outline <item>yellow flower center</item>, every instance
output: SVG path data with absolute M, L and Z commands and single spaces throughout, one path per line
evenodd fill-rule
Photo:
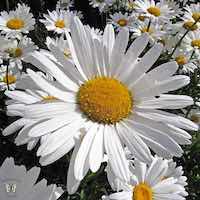
M 14 57 L 21 57 L 23 53 L 22 49 L 20 48 L 16 48 L 14 52 Z
M 132 107 L 132 95 L 129 91 L 126 86 L 119 81 L 113 78 L 101 77 L 96 77 L 96 78 L 89 80 L 81 86 L 78 92 L 77 97 L 77 102 L 79 105 L 81 111 L 88 117 L 93 121 L 100 123 L 109 124 L 114 124 L 125 118 L 130 114 Z
M 153 193 L 151 187 L 145 183 L 141 183 L 137 185 L 136 185 L 133 190 L 133 195 L 132 200 L 152 200 L 153 198 Z
M 14 18 L 12 19 L 11 19 L 7 22 L 6 26 L 11 29 L 15 30 L 23 28 L 25 23 L 24 22 L 24 21 L 18 18 Z
M 71 58 L 71 53 L 69 49 L 65 49 L 64 52 L 64 56 L 67 58 Z
M 185 29 L 193 31 L 198 29 L 198 27 L 196 23 L 195 25 L 193 21 L 188 21 L 184 23 L 183 26 Z
M 153 7 L 149 7 L 147 10 L 148 12 L 156 17 L 160 16 L 161 14 L 160 8 L 159 8 L 155 6 Z
M 195 39 L 197 40 L 193 40 L 191 43 L 192 48 L 193 47 L 197 47 L 200 48 L 200 39 Z
M 57 100 L 57 98 L 53 96 L 45 96 L 44 98 L 43 96 L 43 101 L 52 101 Z
M 194 114 L 191 116 L 191 120 L 195 123 L 200 124 L 200 116 L 198 116 Z
M 139 15 L 138 18 L 140 21 L 144 21 L 146 17 L 142 15 Z
M 7 84 L 14 84 L 16 81 L 16 76 L 9 74 L 3 77 L 3 82 Z
M 64 28 L 65 27 L 65 23 L 64 20 L 58 20 L 55 22 L 55 26 L 59 28 Z
M 192 14 L 192 18 L 196 21 L 200 21 L 200 12 L 195 12 Z
M 121 26 L 123 27 L 127 25 L 128 23 L 129 22 L 125 19 L 120 19 L 120 21 L 119 19 L 117 23 Z
M 184 55 L 180 55 L 175 58 L 175 59 L 178 65 L 183 65 L 187 63 L 187 59 Z
M 152 32 L 153 34 L 153 30 L 152 29 L 147 27 L 143 27 L 141 30 L 142 34 L 143 33 L 147 32 L 151 34 Z
M 133 2 L 128 2 L 128 8 L 129 10 L 133 10 L 136 6 L 137 5 Z

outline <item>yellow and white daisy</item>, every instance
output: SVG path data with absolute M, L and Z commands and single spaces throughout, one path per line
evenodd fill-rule
M 54 31 L 56 33 L 60 34 L 65 32 L 66 31 L 70 31 L 70 27 L 72 19 L 76 16 L 73 12 L 69 11 L 61 10 L 56 10 L 52 11 L 52 12 L 48 10 L 48 14 L 43 14 L 43 15 L 45 19 L 40 19 L 40 22 L 44 24 L 48 31 Z
M 22 33 L 26 34 L 30 31 L 34 29 L 35 20 L 33 17 L 32 13 L 30 13 L 30 8 L 24 4 L 18 4 L 18 6 L 15 11 L 10 11 L 9 13 L 5 11 L 2 11 L 0 14 L 0 30 L 2 30 L 2 34 L 6 34 L 8 38 L 9 37 L 15 37 L 20 35 L 20 33 Z
M 103 160 L 104 153 L 106 153 L 114 173 L 122 180 L 129 181 L 129 171 L 123 147 L 127 146 L 135 157 L 145 162 L 151 162 L 151 153 L 149 147 L 160 156 L 167 158 L 174 156 L 181 156 L 183 152 L 179 144 L 189 144 L 191 136 L 182 129 L 191 130 L 198 130 L 197 125 L 185 118 L 157 109 L 178 109 L 193 104 L 192 98 L 182 95 L 168 95 L 167 92 L 181 88 L 189 83 L 189 77 L 181 75 L 174 75 L 178 67 L 176 62 L 166 63 L 150 71 L 150 69 L 162 52 L 162 45 L 156 43 L 138 62 L 138 57 L 146 47 L 149 40 L 147 35 L 145 34 L 134 41 L 126 52 L 129 38 L 129 31 L 123 28 L 115 38 L 113 25 L 107 25 L 104 32 L 102 41 L 94 39 L 85 28 L 78 18 L 75 18 L 71 27 L 71 37 L 67 31 L 66 35 L 69 45 L 72 57 L 75 64 L 74 68 L 66 64 L 63 53 L 58 50 L 54 52 L 59 57 L 63 67 L 61 68 L 48 58 L 38 52 L 34 52 L 29 59 L 30 62 L 40 69 L 45 70 L 57 80 L 52 84 L 31 70 L 27 71 L 33 81 L 44 91 L 58 99 L 57 103 L 37 103 L 26 105 L 22 118 L 34 119 L 39 121 L 28 132 L 29 137 L 39 138 L 48 134 L 51 134 L 40 146 L 37 152 L 37 156 L 41 156 L 40 160 L 41 164 L 46 165 L 51 163 L 58 159 L 71 150 L 75 144 L 74 137 L 80 134 L 80 129 L 86 129 L 86 133 L 83 139 L 75 159 L 74 168 L 74 175 L 77 180 L 82 180 L 88 166 L 94 173 L 98 170 Z M 15 91 L 5 93 L 14 99 Z M 12 106 L 8 111 L 12 112 Z
M 192 53 L 190 52 L 185 51 L 179 48 L 174 52 L 174 53 L 172 57 L 176 61 L 179 66 L 179 72 L 184 73 L 194 73 L 194 70 L 198 68 L 195 62 L 196 62 L 196 59 L 192 58 L 190 57 L 192 57 Z
M 120 11 L 119 13 L 115 13 L 112 15 L 110 15 L 111 20 L 110 18 L 109 22 L 112 23 L 119 31 L 120 29 L 121 28 L 128 28 L 131 32 L 132 30 L 132 28 L 134 24 L 135 19 L 132 15 L 131 17 L 128 13 L 122 14 Z
M 164 200 L 168 199 L 172 200 L 182 200 L 186 199 L 182 196 L 187 195 L 184 187 L 186 182 L 185 181 L 185 177 L 183 178 L 182 173 L 182 168 L 176 168 L 176 164 L 167 160 L 163 160 L 162 158 L 157 157 L 153 157 L 152 163 L 148 165 L 143 163 L 136 160 L 133 162 L 135 166 L 129 166 L 132 174 L 131 179 L 129 183 L 125 183 L 121 182 L 117 186 L 113 179 L 110 180 L 112 185 L 116 185 L 113 187 L 116 191 L 116 187 L 117 189 L 122 191 L 111 194 L 106 198 L 105 196 L 104 199 L 115 200 L 133 200 L 131 199 L 138 200 Z M 184 186 L 180 180 L 183 179 Z
M 22 37 L 21 36 L 20 40 L 14 39 L 0 39 L 0 43 L 8 42 L 7 43 L 7 45 L 4 45 L 0 47 L 0 54 L 3 55 L 1 59 L 3 59 L 6 57 L 8 60 L 9 58 L 10 65 L 16 66 L 20 69 L 22 69 L 22 62 L 30 53 L 34 52 L 37 48 L 30 38 L 29 38 L 26 36 Z M 6 55 L 8 56 L 5 56 Z
M 14 90 L 16 86 L 16 82 L 17 80 L 20 76 L 20 74 L 18 70 L 17 69 L 10 66 L 9 66 L 7 71 L 7 66 L 1 65 L 0 68 L 0 91 L 9 89 L 10 90 Z
M 199 57 L 200 53 L 200 30 L 195 30 L 197 31 L 190 31 L 184 38 L 181 44 L 181 48 L 187 51 L 188 52 L 193 53 L 194 51 L 194 56 L 195 56 Z
M 104 12 L 105 11 L 111 6 L 112 6 L 112 4 L 116 1 L 114 0 L 90 0 L 89 2 L 92 7 L 94 8 L 98 8 L 100 12 Z
M 69 47 L 67 40 L 66 39 L 65 40 L 63 36 L 57 37 L 55 39 L 48 36 L 46 39 L 46 43 L 47 47 L 49 50 L 49 51 L 44 49 L 40 49 L 40 52 L 47 56 L 52 60 L 55 62 L 58 62 L 59 60 L 59 58 L 54 56 L 52 52 L 52 50 L 53 52 L 55 47 L 56 48 L 60 50 L 63 54 L 68 61 L 73 62 L 72 59 L 71 53 Z M 53 47 L 52 49 L 52 44 L 53 46 L 54 48 Z
M 199 25 L 200 21 L 200 3 L 195 3 L 197 4 L 191 4 L 189 7 L 187 4 L 185 8 L 184 6 L 184 14 L 182 18 L 185 21 L 190 21 L 197 22 Z
M 13 158 L 7 158 L 3 163 L 1 167 L 0 168 L 0 195 L 2 199 L 29 200 L 41 199 L 44 200 L 55 200 L 59 198 L 62 194 L 63 190 L 55 185 L 48 185 L 47 187 L 47 181 L 44 179 L 36 183 L 37 180 L 40 172 L 40 168 L 36 167 L 34 167 L 27 171 L 25 167 L 25 166 L 20 165 L 20 166 L 15 165 L 14 160 Z
M 163 26 L 156 22 L 151 23 L 149 24 L 148 20 L 147 20 L 142 21 L 144 22 L 140 21 L 133 27 L 132 28 L 133 35 L 131 36 L 134 38 L 138 37 L 145 33 L 147 33 L 148 34 L 150 39 L 150 43 L 153 44 L 156 42 L 161 40 L 162 38 L 166 33 L 163 29 Z
M 137 5 L 136 10 L 140 13 L 149 18 L 152 20 L 160 21 L 163 22 L 167 22 L 175 16 L 174 10 L 170 7 L 169 6 L 168 2 L 166 0 L 162 0 L 156 3 L 156 1 L 152 0 L 136 0 L 135 3 Z

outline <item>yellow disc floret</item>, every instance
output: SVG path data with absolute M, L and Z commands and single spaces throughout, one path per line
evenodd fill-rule
M 24 21 L 18 18 L 12 18 L 14 19 L 10 19 L 7 23 L 6 26 L 11 29 L 15 30 L 20 29 L 24 27 Z
M 14 84 L 16 81 L 16 76 L 9 74 L 3 77 L 3 82 L 10 85 L 10 84 Z
M 16 48 L 14 52 L 14 56 L 15 58 L 20 57 L 22 56 L 23 52 L 21 48 Z
M 65 27 L 65 23 L 64 20 L 58 20 L 55 22 L 55 26 L 58 28 L 64 28 Z
M 121 26 L 123 27 L 126 26 L 127 26 L 128 22 L 126 19 L 120 19 L 120 21 L 119 19 L 117 23 Z
M 148 184 L 144 183 L 139 183 L 141 184 L 136 185 L 133 190 L 133 195 L 132 200 L 152 200 L 153 198 L 153 193 L 151 188 Z
M 175 58 L 175 59 L 178 65 L 183 65 L 187 63 L 187 60 L 186 56 L 182 55 L 180 55 Z
M 147 33 L 145 32 L 152 34 L 153 32 L 153 30 L 149 27 L 143 27 L 141 30 L 142 33 Z
M 80 109 L 87 117 L 93 121 L 100 123 L 109 124 L 114 124 L 125 118 L 130 114 L 132 107 L 132 95 L 129 91 L 126 86 L 119 81 L 113 78 L 101 77 L 97 77 L 84 83 L 80 88 L 77 95 L 77 102 L 79 105 Z
M 196 40 L 192 40 L 191 45 L 191 46 L 195 47 L 200 48 L 200 39 L 194 39 Z
M 159 17 L 161 14 L 160 8 L 159 8 L 155 6 L 151 6 L 153 7 L 149 7 L 147 10 L 150 14 L 156 16 L 154 17 Z
M 192 18 L 196 21 L 200 21 L 200 12 L 195 12 L 192 14 Z
M 57 100 L 57 98 L 53 96 L 47 95 L 49 96 L 44 96 L 43 99 L 43 101 L 50 102 L 48 101 L 53 101 Z
M 198 28 L 197 24 L 194 23 L 194 21 L 188 21 L 184 23 L 183 26 L 185 29 L 193 31 L 197 30 Z

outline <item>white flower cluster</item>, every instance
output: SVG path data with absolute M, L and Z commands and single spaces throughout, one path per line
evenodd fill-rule
M 190 83 L 190 75 L 197 72 L 200 59 L 200 3 L 188 5 L 182 8 L 172 1 L 166 0 L 155 1 L 151 0 L 109 1 L 91 0 L 91 6 L 98 7 L 101 12 L 108 12 L 110 18 L 103 32 L 82 23 L 78 17 L 79 13 L 70 11 L 71 1 L 59 1 L 56 10 L 47 12 L 38 23 L 43 23 L 48 31 L 53 32 L 54 37 L 46 36 L 46 49 L 38 48 L 26 34 L 34 30 L 35 21 L 28 6 L 19 4 L 15 10 L 8 13 L 4 11 L 0 13 L 0 29 L 2 30 L 0 40 L 0 58 L 2 63 L 0 73 L 0 86 L 7 98 L 7 116 L 18 116 L 19 118 L 3 130 L 3 135 L 7 136 L 18 132 L 15 142 L 16 146 L 27 144 L 27 149 L 31 150 L 38 145 L 37 154 L 40 158 L 39 162 L 43 166 L 51 164 L 73 150 L 69 166 L 67 178 L 67 190 L 69 194 L 76 193 L 80 183 L 90 170 L 94 173 L 98 171 L 104 161 L 107 165 L 106 171 L 110 185 L 115 193 L 102 197 L 103 199 L 122 200 L 184 200 L 187 194 L 185 190 L 186 178 L 183 174 L 182 167 L 177 167 L 172 157 L 181 157 L 183 153 L 182 145 L 191 145 L 191 136 L 187 131 L 198 131 L 200 122 L 200 114 L 198 110 L 184 111 L 187 106 L 199 106 L 199 99 L 175 92 Z M 39 172 L 34 169 L 25 173 L 25 169 L 20 168 L 21 172 L 10 172 L 14 165 L 13 160 L 7 158 L 0 170 L 0 184 L 4 184 L 4 176 L 17 176 L 16 180 L 20 179 L 20 184 L 11 182 L 6 186 L 8 190 L 15 190 L 20 193 L 19 200 L 27 198 L 28 193 L 24 193 L 21 189 L 27 182 L 31 184 L 28 191 L 36 198 L 54 200 L 47 196 L 56 190 L 42 183 L 34 184 Z M 44 198 L 40 194 L 42 188 L 49 191 L 43 192 Z M 180 111 L 181 108 L 181 114 L 174 114 L 173 110 Z M 6 195 L 5 191 L 0 190 L 0 194 Z

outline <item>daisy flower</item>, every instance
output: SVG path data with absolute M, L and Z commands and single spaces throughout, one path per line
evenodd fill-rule
M 191 4 L 190 6 L 186 5 L 187 6 L 183 9 L 185 10 L 184 12 L 184 16 L 181 18 L 185 21 L 189 21 L 198 22 L 199 24 L 200 20 L 200 3 L 195 3 L 197 4 Z
M 183 186 L 178 182 L 177 178 L 175 178 L 173 172 L 172 174 L 167 173 L 169 169 L 168 161 L 158 157 L 154 157 L 152 163 L 148 165 L 143 163 L 136 160 L 134 162 L 134 168 L 133 165 L 130 169 L 132 174 L 131 179 L 129 183 L 123 183 L 122 181 L 119 189 L 122 191 L 109 195 L 107 199 L 114 200 L 121 200 L 122 198 L 125 200 L 142 200 L 140 199 L 147 200 L 161 200 L 172 199 L 181 200 L 186 199 L 181 195 L 185 190 Z M 169 177 L 164 176 L 167 174 L 169 174 Z
M 69 9 L 71 6 L 72 8 L 73 2 L 72 0 L 58 0 L 57 4 L 56 5 L 56 9 L 64 10 L 65 9 Z
M 9 37 L 15 37 L 20 35 L 20 33 L 22 33 L 26 34 L 30 31 L 34 29 L 35 20 L 30 12 L 30 8 L 28 7 L 24 4 L 18 4 L 18 6 L 15 11 L 10 11 L 9 13 L 5 11 L 2 11 L 0 14 L 0 30 L 2 30 L 2 34 L 6 34 L 8 38 Z
M 194 73 L 194 70 L 198 68 L 196 64 L 195 63 L 196 59 L 190 57 L 192 57 L 192 56 L 191 52 L 187 52 L 179 48 L 174 52 L 173 57 L 175 61 L 176 61 L 179 66 L 180 72 L 185 73 Z
M 150 43 L 153 44 L 157 41 L 160 41 L 163 35 L 167 34 L 166 33 L 162 28 L 163 26 L 158 23 L 151 23 L 149 24 L 148 20 L 147 20 L 142 21 L 144 22 L 140 21 L 133 27 L 132 26 L 132 30 L 133 34 L 132 37 L 135 38 L 142 35 L 143 33 L 147 33 L 148 34 L 150 39 Z
M 173 76 L 178 67 L 176 62 L 166 63 L 150 71 L 150 69 L 162 52 L 162 45 L 156 43 L 138 62 L 138 57 L 146 47 L 149 40 L 146 34 L 136 39 L 126 52 L 129 38 L 129 31 L 123 28 L 115 38 L 113 25 L 107 25 L 104 32 L 102 41 L 94 39 L 85 28 L 78 18 L 75 18 L 71 27 L 71 35 L 66 31 L 66 35 L 69 45 L 72 57 L 76 67 L 66 65 L 66 61 L 62 52 L 57 50 L 53 53 L 60 57 L 59 61 L 63 66 L 62 68 L 39 52 L 34 52 L 28 61 L 40 69 L 45 70 L 56 79 L 54 84 L 49 82 L 31 70 L 27 70 L 32 80 L 44 91 L 58 99 L 57 103 L 37 103 L 26 105 L 22 118 L 27 118 L 36 120 L 37 124 L 27 131 L 29 136 L 35 138 L 39 138 L 47 134 L 51 134 L 40 146 L 37 152 L 37 156 L 41 156 L 40 160 L 41 164 L 46 165 L 58 159 L 71 150 L 75 144 L 74 137 L 80 134 L 80 129 L 86 129 L 86 133 L 83 139 L 75 159 L 74 168 L 74 175 L 77 180 L 83 180 L 87 167 L 94 172 L 98 170 L 103 160 L 104 153 L 106 153 L 112 168 L 117 177 L 125 181 L 129 181 L 129 171 L 123 147 L 127 146 L 135 157 L 145 162 L 151 162 L 151 153 L 149 147 L 160 156 L 168 157 L 177 156 L 181 156 L 183 151 L 178 144 L 189 144 L 191 136 L 182 129 L 191 130 L 198 130 L 197 125 L 185 118 L 157 109 L 178 109 L 193 104 L 192 98 L 187 96 L 167 94 L 166 93 L 180 88 L 188 84 L 190 79 L 186 76 L 180 75 Z M 16 92 L 6 92 L 10 97 L 14 98 Z
M 52 49 L 52 45 L 58 49 L 62 52 L 63 52 L 63 54 L 68 61 L 73 62 L 72 59 L 71 53 L 69 47 L 67 40 L 62 36 L 58 37 L 54 38 L 56 39 L 49 37 L 47 37 L 46 40 L 46 44 L 49 50 L 49 51 L 44 49 L 40 49 L 40 52 L 47 56 L 52 60 L 56 62 L 58 62 L 58 59 L 53 55 L 52 51 L 54 51 L 54 49 Z
M 110 18 L 109 22 L 112 23 L 116 28 L 117 26 L 118 31 L 121 28 L 127 27 L 131 32 L 134 22 L 134 18 L 133 16 L 129 16 L 129 14 L 128 13 L 122 14 L 120 11 L 119 13 L 115 13 L 112 15 L 110 15 L 111 20 Z
M 15 88 L 17 79 L 21 76 L 20 75 L 19 71 L 15 68 L 9 66 L 8 69 L 8 73 L 7 70 L 7 66 L 1 65 L 0 68 L 0 91 L 9 89 L 10 90 L 14 90 Z
M 34 167 L 27 171 L 25 167 L 26 166 L 19 166 L 15 165 L 14 160 L 13 158 L 7 158 L 3 163 L 0 169 L 0 195 L 2 199 L 29 200 L 37 199 L 38 198 L 44 200 L 56 200 L 62 195 L 63 191 L 61 188 L 57 188 L 56 185 L 51 185 L 47 186 L 47 182 L 44 178 L 39 182 L 36 184 L 40 171 L 40 168 L 36 167 Z
M 106 11 L 109 7 L 109 6 L 113 6 L 111 5 L 116 1 L 114 0 L 90 0 L 90 5 L 94 8 L 98 8 L 100 12 L 102 12 Z
M 29 38 L 26 36 L 22 37 L 21 38 L 19 41 L 16 39 L 9 40 L 5 39 L 2 40 L 5 40 L 1 42 L 1 38 L 0 40 L 0 44 L 1 43 L 7 41 L 7 45 L 5 47 L 4 45 L 0 47 L 0 51 L 2 55 L 3 54 L 5 55 L 1 58 L 7 57 L 5 58 L 9 59 L 10 65 L 16 66 L 20 69 L 22 69 L 22 62 L 30 53 L 34 52 L 37 48 L 33 42 L 32 42 L 31 38 Z M 5 56 L 6 55 L 7 53 L 7 56 Z
M 199 57 L 200 55 L 200 30 L 195 30 L 197 31 L 190 31 L 184 38 L 181 44 L 181 48 L 187 51 L 188 52 L 193 53 L 194 51 L 194 56 L 195 56 Z
M 45 19 L 40 19 L 40 22 L 44 24 L 48 31 L 54 31 L 56 33 L 60 34 L 65 32 L 66 31 L 70 31 L 70 28 L 71 22 L 75 15 L 74 13 L 70 11 L 60 10 L 56 10 L 52 11 L 52 12 L 48 10 L 48 14 L 45 14 L 43 15 Z
M 158 20 L 162 22 L 167 22 L 171 19 L 173 18 L 174 14 L 174 10 L 170 7 L 169 6 L 168 2 L 164 0 L 160 0 L 162 1 L 156 3 L 156 1 L 152 0 L 136 0 L 135 3 L 137 5 L 136 10 L 140 13 L 154 21 L 155 19 L 156 21 Z

